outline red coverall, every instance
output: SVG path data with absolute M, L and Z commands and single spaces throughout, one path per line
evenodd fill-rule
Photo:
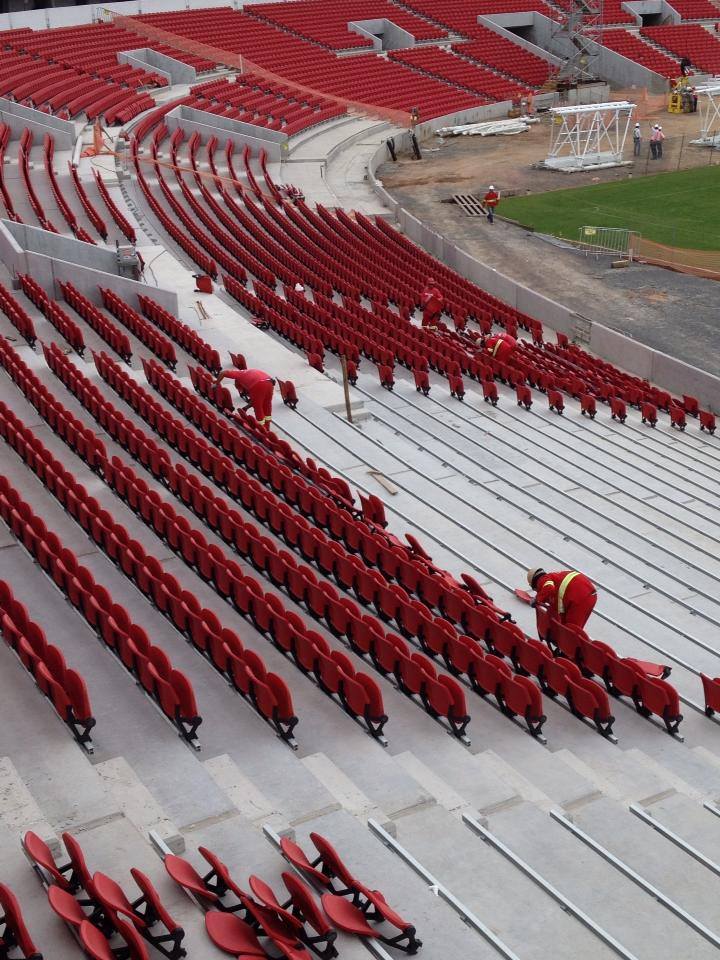
M 484 349 L 493 357 L 502 362 L 506 362 L 514 351 L 517 345 L 517 341 L 509 334 L 503 332 L 488 337 L 485 341 Z
M 439 289 L 433 285 L 433 281 L 429 281 L 421 295 L 421 302 L 423 310 L 422 327 L 432 327 L 437 326 L 439 320 L 442 312 L 444 301 L 443 295 Z
M 274 389 L 274 381 L 266 372 L 255 369 L 225 371 L 224 377 L 234 380 L 238 391 L 241 395 L 246 396 L 252 405 L 255 417 L 261 424 L 270 423 L 272 411 L 272 400 Z
M 536 583 L 536 604 L 547 604 L 551 614 L 563 624 L 583 628 L 588 620 L 596 604 L 597 596 L 595 586 L 588 577 L 575 571 L 566 570 L 544 574 Z

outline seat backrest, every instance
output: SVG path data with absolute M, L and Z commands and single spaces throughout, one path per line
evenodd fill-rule
M 138 869 L 133 867 L 130 872 L 138 887 L 141 891 L 146 900 L 147 917 L 156 916 L 169 932 L 178 930 L 179 926 L 167 910 L 162 902 L 158 893 L 148 877 Z
M 5 925 L 12 931 L 19 947 L 23 951 L 23 955 L 29 959 L 39 955 L 26 927 L 20 906 L 15 896 L 8 886 L 0 883 L 0 910 L 4 916 Z
M 82 849 L 76 839 L 67 832 L 63 832 L 62 838 L 73 867 L 73 874 L 81 886 L 88 891 L 92 886 L 91 876 L 87 867 Z
M 310 837 L 312 841 L 322 858 L 323 865 L 331 875 L 336 877 L 348 887 L 353 887 L 356 883 L 355 879 L 342 860 L 330 842 L 320 834 L 315 832 L 311 832 Z

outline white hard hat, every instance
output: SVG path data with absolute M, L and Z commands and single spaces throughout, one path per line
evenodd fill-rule
M 636 127 L 639 127 L 641 123 L 637 122 L 635 124 Z
M 534 589 L 534 582 L 539 576 L 544 574 L 545 572 L 543 568 L 530 568 L 527 572 L 527 580 L 530 587 Z
M 657 129 L 662 130 L 662 125 L 658 125 Z
M 492 185 L 490 185 L 489 188 L 489 190 L 493 190 L 496 188 Z

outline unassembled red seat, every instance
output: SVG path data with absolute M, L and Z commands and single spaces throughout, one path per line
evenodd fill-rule
M 293 382 L 288 380 L 286 381 L 278 379 L 282 399 L 284 404 L 295 410 L 298 403 L 298 398 L 295 386 Z
M 29 960 L 42 960 L 42 956 L 35 946 L 26 926 L 19 903 L 10 888 L 0 882 L 0 956 L 9 957 L 13 947 L 21 951 L 21 956 Z
M 205 915 L 205 924 L 208 935 L 214 944 L 222 950 L 237 957 L 257 957 L 262 958 L 268 956 L 260 943 L 253 927 L 233 914 L 216 910 L 209 910 Z

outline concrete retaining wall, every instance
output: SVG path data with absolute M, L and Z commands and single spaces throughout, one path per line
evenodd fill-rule
M 118 61 L 123 62 L 128 62 L 141 67 L 145 67 L 166 77 L 171 84 L 187 84 L 194 83 L 197 78 L 197 72 L 195 68 L 168 55 L 161 53 L 149 48 L 142 48 L 118 53 Z
M 586 328 L 588 318 L 580 316 L 572 310 L 483 264 L 414 217 L 390 196 L 376 176 L 377 168 L 388 158 L 387 147 L 381 146 L 368 164 L 368 178 L 376 194 L 388 208 L 407 236 L 434 256 L 483 289 L 518 310 L 540 320 L 547 327 L 574 337 L 580 321 Z M 720 378 L 651 348 L 594 320 L 590 320 L 589 342 L 584 340 L 582 345 L 595 354 L 624 370 L 645 378 L 678 395 L 687 393 L 697 397 L 703 406 L 715 412 L 720 412 Z M 403 138 L 396 138 L 397 147 L 404 147 Z
M 13 274 L 30 273 L 46 290 L 58 293 L 56 281 L 69 281 L 93 302 L 101 303 L 98 285 L 108 287 L 132 305 L 136 304 L 136 295 L 143 294 L 152 298 L 173 314 L 177 316 L 178 300 L 176 293 L 117 275 L 117 261 L 115 251 L 90 245 L 72 238 L 59 236 L 35 227 L 0 219 L 0 257 Z
M 649 92 L 654 93 L 665 92 L 668 88 L 668 81 L 663 77 L 633 61 L 603 46 L 593 43 L 591 47 L 599 52 L 596 61 L 596 72 L 617 88 L 626 89 L 635 86 L 639 88 L 647 87 Z M 548 18 L 540 14 L 533 13 L 532 39 L 540 46 L 547 49 L 560 58 L 568 56 L 574 51 L 574 47 L 568 41 L 553 35 L 557 26 Z
M 18 138 L 26 127 L 32 130 L 36 142 L 44 137 L 45 133 L 53 134 L 57 150 L 72 150 L 75 142 L 75 126 L 73 122 L 50 116 L 38 110 L 20 105 L 5 98 L 0 98 L 0 122 L 6 123 L 11 129 L 13 139 Z
M 264 148 L 270 161 L 279 161 L 285 158 L 287 154 L 288 137 L 283 133 L 243 122 L 221 117 L 184 105 L 180 105 L 168 113 L 164 119 L 170 132 L 180 127 L 191 133 L 198 132 L 203 144 L 222 129 L 224 139 L 231 139 L 237 148 L 241 149 L 248 144 L 256 156 Z
M 374 50 L 378 51 L 399 49 L 414 46 L 416 41 L 414 36 L 388 19 L 372 19 L 348 22 L 348 30 L 372 41 Z M 382 38 L 375 35 L 382 34 Z

